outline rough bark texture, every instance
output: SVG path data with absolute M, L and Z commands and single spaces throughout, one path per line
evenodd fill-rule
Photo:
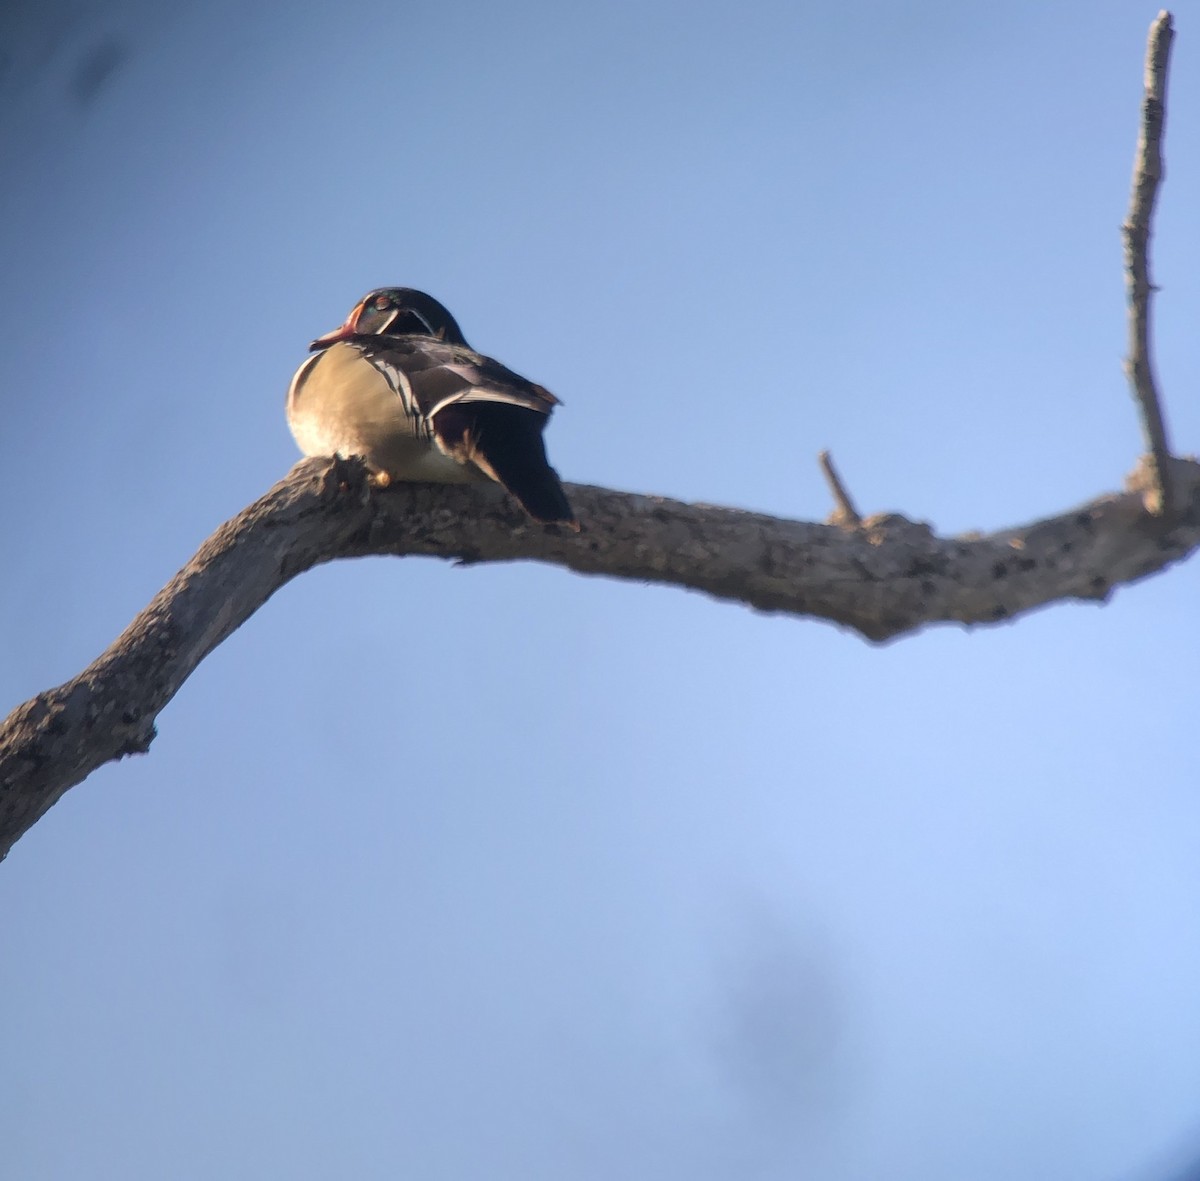
M 1129 307 L 1129 351 L 1125 367 L 1139 411 L 1147 451 L 1155 478 L 1157 497 L 1151 504 L 1159 512 L 1170 513 L 1173 488 L 1167 472 L 1171 462 L 1171 452 L 1154 371 L 1151 344 L 1151 299 L 1155 289 L 1150 277 L 1149 250 L 1156 199 L 1164 173 L 1162 143 L 1165 131 L 1165 104 L 1169 59 L 1174 32 L 1171 14 L 1161 11 L 1150 27 L 1144 72 L 1144 88 L 1139 139 L 1136 151 L 1129 211 L 1123 229 L 1127 299 Z
M 986 537 L 939 538 L 926 526 L 892 514 L 867 518 L 857 528 L 808 523 L 585 486 L 567 486 L 585 529 L 581 535 L 533 524 L 496 488 L 478 485 L 369 487 L 360 463 L 314 459 L 301 462 L 267 494 L 219 529 L 102 656 L 74 679 L 17 707 L 0 729 L 0 856 L 70 788 L 103 763 L 149 749 L 157 716 L 201 660 L 293 577 L 328 560 L 369 555 L 431 555 L 471 563 L 537 559 L 585 574 L 678 585 L 758 609 L 828 620 L 880 642 L 936 622 L 997 623 L 1059 599 L 1105 599 L 1113 587 L 1161 570 L 1200 546 L 1200 463 L 1173 460 L 1175 514 L 1169 523 L 1149 509 L 1154 477 L 1145 464 L 1132 476 L 1129 491 L 1099 498 L 1066 514 Z

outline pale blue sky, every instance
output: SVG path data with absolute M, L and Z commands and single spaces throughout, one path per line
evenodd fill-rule
M 1200 760 L 1195 735 L 1198 564 L 1191 563 L 1095 606 L 1058 606 L 999 630 L 940 629 L 878 649 L 818 623 L 765 617 L 679 591 L 589 580 L 533 565 L 461 570 L 433 561 L 371 560 L 330 566 L 293 582 L 201 667 L 166 711 L 151 755 L 102 770 L 66 797 L 0 864 L 0 1133 L 7 1176 L 32 1181 L 346 1177 L 891 1181 L 1152 1181 L 1200 1152 Z M 138 0 L 93 11 L 61 1 L 1 18 L 12 52 L 0 65 L 1 391 L 4 401 L 0 710 L 72 675 L 106 646 L 213 529 L 282 476 L 297 455 L 282 418 L 283 391 L 307 344 L 376 284 L 422 286 L 450 306 L 472 342 L 561 396 L 548 447 L 563 478 L 820 520 L 830 509 L 814 454 L 830 446 L 864 511 L 896 509 L 950 531 L 1015 525 L 1118 486 L 1140 443 L 1121 368 L 1125 332 L 1120 248 L 1151 4 L 683 3 L 188 6 L 169 16 Z M 1200 4 L 1179 4 L 1163 204 L 1155 244 L 1159 369 L 1177 449 L 1197 450 L 1200 289 Z

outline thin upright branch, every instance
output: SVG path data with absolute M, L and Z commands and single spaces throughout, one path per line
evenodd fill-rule
M 1123 227 L 1127 294 L 1129 309 L 1129 352 L 1125 368 L 1139 409 L 1146 449 L 1152 461 L 1155 482 L 1148 501 L 1156 513 L 1167 517 L 1173 509 L 1173 493 L 1170 480 L 1170 446 L 1154 373 L 1151 349 L 1151 299 L 1155 289 L 1149 275 L 1149 249 L 1156 198 L 1164 172 L 1162 151 L 1168 66 L 1173 33 L 1172 14 L 1162 10 L 1150 28 L 1145 65 L 1144 88 L 1139 138 L 1136 152 L 1129 212 Z
M 835 503 L 835 511 L 831 518 L 832 523 L 849 528 L 859 527 L 862 519 L 849 494 L 833 462 L 831 454 L 828 450 L 822 450 L 818 455 L 818 461 L 826 480 Z

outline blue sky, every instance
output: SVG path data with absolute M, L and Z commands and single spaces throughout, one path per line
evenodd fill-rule
M 819 623 L 765 617 L 676 590 L 611 583 L 529 565 L 461 570 L 433 561 L 373 559 L 325 567 L 292 583 L 199 668 L 165 712 L 150 756 L 100 770 L 53 809 L 0 866 L 0 1135 L 13 1176 L 40 1181 L 281 1176 L 762 1179 L 1160 1178 L 1200 1151 L 1200 760 L 1195 741 L 1196 563 L 1093 605 L 1061 605 L 997 630 L 938 629 L 879 648 Z M 0 74 L 3 411 L 0 694 L 9 705 L 74 674 L 108 644 L 214 528 L 281 477 L 295 458 L 282 396 L 307 344 L 376 284 L 422 286 L 450 306 L 472 342 L 562 397 L 547 442 L 563 478 L 820 520 L 830 508 L 814 455 L 829 446 L 863 511 L 898 510 L 949 532 L 1012 526 L 1117 487 L 1140 447 L 1121 367 L 1125 339 L 1121 244 L 1150 6 L 1122 3 L 727 5 L 674 3 L 186 6 L 169 15 L 133 0 L 94 11 L 64 3 L 3 16 L 13 54 Z M 1164 191 L 1154 247 L 1158 367 L 1177 450 L 1197 449 L 1200 153 L 1200 6 L 1178 5 Z

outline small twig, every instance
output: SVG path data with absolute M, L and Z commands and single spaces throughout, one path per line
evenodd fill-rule
M 1165 122 L 1165 102 L 1168 64 L 1173 32 L 1172 15 L 1164 9 L 1150 27 L 1146 58 L 1141 126 L 1135 160 L 1130 207 L 1123 229 L 1129 321 L 1129 356 L 1124 366 L 1139 408 L 1146 448 L 1152 461 L 1154 477 L 1153 503 L 1147 505 L 1156 515 L 1167 516 L 1171 510 L 1170 448 L 1152 365 L 1150 338 L 1150 299 L 1155 289 L 1150 279 L 1148 255 L 1152 220 L 1159 185 L 1163 176 L 1162 140 Z
M 851 499 L 834 465 L 829 450 L 822 450 L 818 455 L 818 460 L 836 505 L 836 510 L 830 519 L 831 523 L 850 528 L 855 528 L 861 525 L 861 517 Z

